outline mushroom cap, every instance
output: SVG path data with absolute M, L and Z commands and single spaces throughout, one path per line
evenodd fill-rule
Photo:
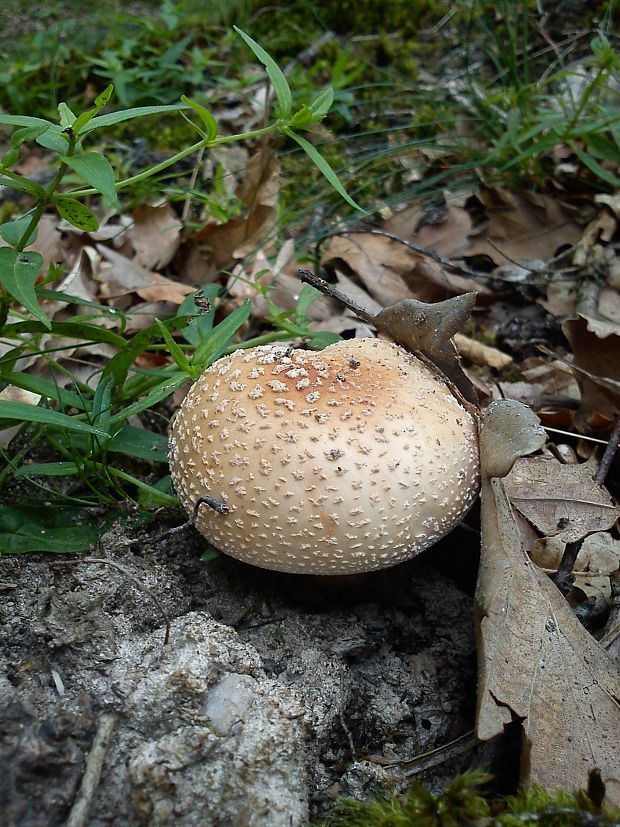
M 275 344 L 240 350 L 212 364 L 193 385 L 180 408 L 172 426 L 169 457 L 173 483 L 188 514 L 193 515 L 196 502 L 205 495 L 226 504 L 228 513 L 220 513 L 206 503 L 199 506 L 194 526 L 219 550 L 241 560 L 271 570 L 328 575 L 350 574 L 384 568 L 413 557 L 449 532 L 464 516 L 478 495 L 479 469 L 477 423 L 453 395 L 445 381 L 426 364 L 396 345 L 378 339 L 354 339 L 336 343 L 317 353 Z

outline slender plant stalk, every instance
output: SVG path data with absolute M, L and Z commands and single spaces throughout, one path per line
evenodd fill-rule
M 18 252 L 22 252 L 27 245 L 31 235 L 37 227 L 46 208 L 51 201 L 54 193 L 56 191 L 68 169 L 68 164 L 62 161 L 52 181 L 39 199 L 36 207 L 33 212 L 27 228 L 14 248 Z M 77 138 L 73 136 L 70 140 L 67 152 L 67 156 L 72 155 L 74 150 Z

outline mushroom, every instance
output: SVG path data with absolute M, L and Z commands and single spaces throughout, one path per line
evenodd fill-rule
M 194 384 L 180 407 L 172 427 L 169 458 L 173 483 L 187 512 L 195 515 L 195 526 L 219 550 L 246 562 L 271 570 L 328 575 L 350 574 L 388 567 L 415 556 L 449 532 L 466 514 L 479 492 L 478 422 L 455 397 L 444 377 L 397 345 L 376 339 L 352 339 L 334 344 L 317 353 L 275 344 L 240 350 L 213 363 Z

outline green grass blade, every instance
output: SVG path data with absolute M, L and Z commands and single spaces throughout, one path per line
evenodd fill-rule
M 127 425 L 120 430 L 106 446 L 108 451 L 142 459 L 152 462 L 167 462 L 168 446 L 168 440 L 166 436 L 138 427 Z
M 190 108 L 187 104 L 183 104 L 159 105 L 136 107 L 120 111 L 93 118 L 82 130 L 82 135 L 99 128 L 111 126 L 125 121 L 152 115 L 171 113 L 176 113 Z M 31 125 L 29 123 L 19 125 Z M 1 116 L 0 117 L 0 123 L 2 123 Z
M 0 372 L 0 376 L 6 383 L 20 388 L 50 399 L 67 407 L 72 407 L 84 411 L 85 407 L 84 399 L 78 394 L 74 392 L 63 388 L 38 376 L 31 374 L 10 372 Z
M 285 129 L 284 132 L 290 137 L 297 142 L 310 158 L 330 184 L 350 206 L 363 213 L 367 212 L 352 199 L 346 191 L 335 172 L 326 160 L 310 142 L 290 129 Z
M 107 433 L 76 418 L 46 408 L 34 406 L 23 403 L 0 400 L 0 420 L 16 420 L 22 422 L 37 422 L 70 431 L 85 433 L 108 438 Z
M 14 475 L 16 477 L 47 476 L 56 476 L 60 477 L 77 475 L 81 471 L 76 463 L 68 461 L 60 461 L 58 462 L 48 462 L 34 463 L 22 466 L 17 469 Z
M 284 120 L 289 119 L 292 109 L 292 94 L 286 79 L 276 62 L 271 57 L 257 42 L 235 25 L 233 28 L 260 61 L 264 65 L 275 92 L 278 103 L 278 117 Z

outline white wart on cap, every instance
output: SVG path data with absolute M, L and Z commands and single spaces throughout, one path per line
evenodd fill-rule
M 477 424 L 434 371 L 398 346 L 376 339 L 354 339 L 333 344 L 319 353 L 292 349 L 280 344 L 238 351 L 214 363 L 192 386 L 173 423 L 169 454 L 173 483 L 187 512 L 192 516 L 196 502 L 206 496 L 226 504 L 228 513 L 220 513 L 206 504 L 200 505 L 194 525 L 217 549 L 246 562 L 272 570 L 329 575 L 357 573 L 388 567 L 414 556 L 444 536 L 461 520 L 475 500 L 479 488 Z

